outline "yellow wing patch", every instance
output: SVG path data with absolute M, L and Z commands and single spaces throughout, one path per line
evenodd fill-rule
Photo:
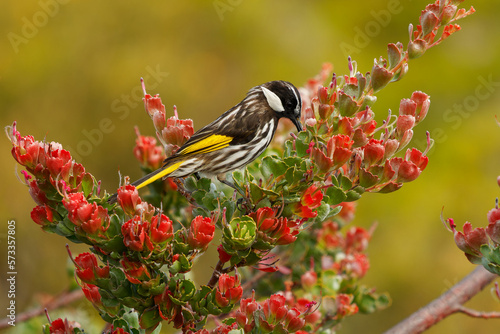
M 174 171 L 179 168 L 183 161 L 179 162 L 171 165 L 164 169 L 163 169 L 156 174 L 149 178 L 145 180 L 141 183 L 136 186 L 137 189 L 141 188 L 157 180 L 166 176 Z
M 234 138 L 223 135 L 211 135 L 197 142 L 190 145 L 176 154 L 181 155 L 188 154 L 196 151 L 196 153 L 207 153 L 221 149 L 227 147 Z

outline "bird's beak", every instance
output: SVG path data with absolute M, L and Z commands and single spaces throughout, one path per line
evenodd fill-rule
M 303 129 L 302 125 L 300 121 L 300 117 L 298 118 L 293 118 L 291 119 L 293 123 L 296 127 L 298 131 L 299 132 L 303 131 Z

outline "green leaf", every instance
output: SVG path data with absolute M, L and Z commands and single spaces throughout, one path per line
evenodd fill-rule
M 92 177 L 89 173 L 85 173 L 82 179 L 81 183 L 83 192 L 86 198 L 87 197 L 93 192 L 94 185 L 94 181 Z
M 355 201 L 361 198 L 361 196 L 364 192 L 364 188 L 359 186 L 358 186 L 351 190 L 346 193 L 346 202 L 350 202 Z
M 334 104 L 337 108 L 340 114 L 340 115 L 349 117 L 353 115 L 358 109 L 358 107 L 356 103 L 351 96 L 348 95 L 343 92 L 339 92 L 337 101 Z
M 320 206 L 317 209 L 317 216 L 315 219 L 320 222 L 324 221 L 329 214 L 330 212 L 330 205 L 326 203 L 322 202 Z
M 185 189 L 189 192 L 192 192 L 198 189 L 197 185 L 197 181 L 195 177 L 193 176 L 188 176 L 184 181 L 184 185 Z
M 325 194 L 328 198 L 328 204 L 332 205 L 336 205 L 341 203 L 345 201 L 347 197 L 344 191 L 340 188 L 335 186 L 331 186 L 326 190 Z M 334 179 L 332 176 L 332 180 Z
M 341 188 L 346 191 L 351 189 L 352 185 L 352 181 L 347 177 L 343 175 L 339 175 L 338 178 L 340 185 Z
M 276 177 L 282 175 L 286 171 L 287 167 L 284 161 L 280 159 L 276 156 L 267 156 L 263 158 L 261 165 L 261 170 L 262 174 L 266 180 L 270 178 L 271 176 L 272 175 L 273 175 L 275 179 Z

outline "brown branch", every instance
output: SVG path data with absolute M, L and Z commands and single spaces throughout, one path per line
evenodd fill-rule
M 458 312 L 464 313 L 465 314 L 471 317 L 477 318 L 488 319 L 496 318 L 500 318 L 500 312 L 487 312 L 474 310 L 463 306 L 459 308 Z
M 453 313 L 460 312 L 471 315 L 476 314 L 481 314 L 481 312 L 474 311 L 468 312 L 462 305 L 482 290 L 498 276 L 489 272 L 480 265 L 477 268 L 437 299 L 433 301 L 385 332 L 385 334 L 412 334 L 421 333 Z
M 47 303 L 38 307 L 38 308 L 26 311 L 22 313 L 16 315 L 15 323 L 17 323 L 29 320 L 30 319 L 44 314 L 45 309 L 50 310 L 60 308 L 80 299 L 84 296 L 82 290 L 78 289 L 79 290 L 68 291 L 70 292 L 64 292 L 55 297 Z M 8 323 L 11 319 L 7 318 L 0 321 L 0 329 L 6 328 L 10 326 Z

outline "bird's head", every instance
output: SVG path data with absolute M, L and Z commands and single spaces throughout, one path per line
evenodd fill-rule
M 302 131 L 302 126 L 300 122 L 302 104 L 300 94 L 297 88 L 291 83 L 284 81 L 272 81 L 260 85 L 263 95 L 269 106 L 275 113 L 278 118 L 285 117 L 291 120 L 299 132 Z

